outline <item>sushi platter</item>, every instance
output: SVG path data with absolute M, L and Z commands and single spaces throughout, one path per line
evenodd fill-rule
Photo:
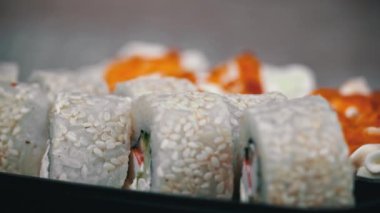
M 278 212 L 348 212 L 378 211 L 380 208 L 380 183 L 374 183 L 373 181 L 360 179 L 356 180 L 355 187 L 356 206 L 354 208 L 334 209 L 302 209 L 287 207 L 282 207 L 260 204 L 246 204 L 235 201 L 227 201 L 195 198 L 134 191 L 122 190 L 103 187 L 44 179 L 33 177 L 29 177 L 6 173 L 0 173 L 0 181 L 8 184 L 1 184 L 0 189 L 2 192 L 2 211 L 9 212 L 14 212 L 18 210 L 23 210 L 45 212 L 55 209 L 59 211 L 68 211 L 78 209 L 85 209 L 89 211 L 129 209 L 128 211 L 136 210 L 145 211 L 187 212 L 240 212 L 264 211 L 272 210 Z M 22 201 L 23 205 L 15 205 L 16 201 Z
M 90 209 L 131 209 L 151 211 L 157 210 L 189 212 L 248 212 L 273 209 L 282 212 L 315 211 L 353 212 L 380 208 L 380 92 L 370 88 L 364 77 L 353 77 L 337 88 L 321 88 L 316 81 L 314 71 L 303 65 L 275 66 L 262 63 L 253 53 L 244 52 L 210 68 L 203 52 L 180 50 L 150 43 L 134 42 L 126 44 L 116 56 L 109 61 L 72 70 L 34 70 L 26 82 L 19 82 L 17 64 L 0 62 L 0 189 L 6 200 L 21 199 L 25 206 L 5 206 L 10 208 L 49 209 L 58 207 L 69 210 L 78 206 Z

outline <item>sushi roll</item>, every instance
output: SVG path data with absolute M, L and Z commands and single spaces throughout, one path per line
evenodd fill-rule
M 359 95 L 366 96 L 370 96 L 372 92 L 372 91 L 365 77 L 356 77 L 352 78 L 343 83 L 339 89 L 339 93 L 344 96 Z
M 218 65 L 210 71 L 206 79 L 200 86 L 204 91 L 215 92 L 231 93 L 250 94 L 262 94 L 263 90 L 261 82 L 260 62 L 253 53 L 245 52 L 238 55 L 226 63 Z
M 59 93 L 51 111 L 50 120 L 50 133 L 51 141 L 47 156 L 48 166 L 46 167 L 47 171 L 41 171 L 41 175 L 53 179 L 90 184 L 121 188 L 127 176 L 128 164 L 128 156 L 130 152 L 130 144 L 131 122 L 130 118 L 131 104 L 130 99 L 113 96 L 95 96 L 82 93 Z
M 292 64 L 284 66 L 277 66 L 265 64 L 261 68 L 260 70 L 262 74 L 262 81 L 263 89 L 265 93 L 270 92 L 280 92 L 287 96 L 287 97 L 291 99 L 295 98 L 299 98 L 310 94 L 316 87 L 316 82 L 315 78 L 314 73 L 311 69 L 303 65 L 299 64 Z
M 130 41 L 132 42 L 128 42 L 121 47 L 117 54 L 118 58 L 128 58 L 138 56 L 138 57 L 151 58 L 158 58 L 163 56 L 170 50 L 165 46 L 157 43 L 153 43 L 140 41 Z
M 79 70 L 78 72 L 67 70 L 42 71 L 37 71 L 33 72 L 29 79 L 29 82 L 38 83 L 47 92 L 49 100 L 52 102 L 55 100 L 56 96 L 59 92 L 80 92 L 92 94 L 97 95 L 103 95 L 108 93 L 107 86 L 105 82 L 102 78 L 102 72 L 100 72 L 102 66 L 91 66 Z
M 181 92 L 192 91 L 196 91 L 196 86 L 186 79 L 181 79 L 170 77 L 162 77 L 155 75 L 150 76 L 142 77 L 117 84 L 115 94 L 117 95 L 129 97 L 135 99 L 143 95 L 154 93 L 161 93 L 159 94 L 168 93 Z
M 344 132 L 345 138 L 348 145 L 350 153 L 352 154 L 363 145 L 370 144 L 376 144 L 380 143 L 380 92 L 371 90 L 365 79 L 361 77 L 350 79 L 342 85 L 339 89 L 325 88 L 320 88 L 312 93 L 316 95 L 320 95 L 329 101 L 330 105 L 337 113 Z
M 239 194 L 239 188 L 241 173 L 241 165 L 243 153 L 241 153 L 245 145 L 240 143 L 240 128 L 239 122 L 242 116 L 244 111 L 249 108 L 253 108 L 265 104 L 269 104 L 287 101 L 287 97 L 286 97 L 280 93 L 268 93 L 261 95 L 251 95 L 233 94 L 229 94 L 223 95 L 224 102 L 227 104 L 230 114 L 230 123 L 232 130 L 232 141 L 234 149 L 234 155 L 235 159 L 233 161 L 235 170 L 234 173 L 234 197 L 238 198 Z
M 365 144 L 360 147 L 351 154 L 350 158 L 354 166 L 356 171 L 356 175 L 362 177 L 373 179 L 380 179 L 380 144 Z
M 0 63 L 0 82 L 17 82 L 18 80 L 18 76 L 19 72 L 18 69 L 18 65 L 13 63 L 5 62 L 7 63 L 2 62 L 4 63 Z
M 132 103 L 133 116 L 133 137 L 144 154 L 144 163 L 145 173 L 139 176 L 149 183 L 149 190 L 154 192 L 169 193 L 209 198 L 231 199 L 233 191 L 233 153 L 231 127 L 229 122 L 230 116 L 227 106 L 221 97 L 215 94 L 196 92 L 157 95 L 155 94 L 142 96 Z
M 310 94 L 315 88 L 315 79 L 313 71 L 304 65 L 296 64 L 288 65 L 283 67 L 279 67 L 271 65 L 262 64 L 254 54 L 247 52 L 238 55 L 226 63 L 219 65 L 212 69 L 204 81 L 199 82 L 199 86 L 202 90 L 210 92 L 223 93 L 259 94 L 273 92 L 281 92 L 290 99 L 304 96 Z
M 119 51 L 117 55 L 120 58 L 124 58 L 139 57 L 151 59 L 163 57 L 172 50 L 168 47 L 164 45 L 156 43 L 151 43 L 139 41 L 133 41 L 125 44 Z M 199 74 L 207 72 L 209 67 L 209 63 L 207 58 L 204 53 L 198 50 L 194 49 L 186 49 L 180 51 L 180 62 L 181 66 L 189 70 Z
M 46 95 L 37 84 L 25 84 L 5 83 L 0 83 L 0 171 L 18 174 L 34 176 L 38 176 L 40 170 L 42 157 L 47 146 L 48 136 L 48 113 L 49 107 Z
M 363 164 L 365 164 L 359 168 L 357 172 L 357 176 L 373 179 L 380 179 L 380 151 L 378 150 L 377 150 L 370 153 L 366 156 Z
M 190 59 L 184 64 L 182 60 L 183 58 L 181 52 L 174 49 L 168 49 L 164 46 L 153 44 L 137 42 L 138 43 L 133 42 L 127 44 L 120 52 L 119 57 L 109 64 L 106 69 L 104 75 L 105 81 L 106 81 L 110 92 L 114 92 L 117 84 L 144 76 L 155 75 L 167 76 L 187 79 L 195 83 L 197 80 L 197 76 L 196 72 L 192 70 L 192 67 L 187 67 L 189 63 L 195 67 L 200 66 L 197 64 L 192 64 L 194 60 L 194 52 L 190 52 L 189 56 L 185 56 Z
M 330 108 L 328 102 L 318 96 L 312 96 L 299 99 L 295 99 L 287 102 L 265 105 L 247 110 L 243 116 L 241 127 L 241 141 L 246 143 L 243 176 L 242 198 L 251 202 L 261 202 L 266 204 L 297 207 L 348 207 L 354 205 L 353 188 L 353 169 L 348 156 L 348 148 L 345 143 L 336 113 Z

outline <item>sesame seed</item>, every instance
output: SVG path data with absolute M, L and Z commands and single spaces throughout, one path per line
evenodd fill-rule
M 177 125 L 174 129 L 174 132 L 179 133 L 181 129 L 181 125 Z
M 91 123 L 87 122 L 83 123 L 82 122 L 82 126 L 86 128 L 89 127 L 93 126 L 92 125 Z
M 117 158 L 111 158 L 111 160 L 110 160 L 112 164 L 119 165 L 121 164 L 120 160 Z
M 104 156 L 103 155 L 103 151 L 102 151 L 97 147 L 96 146 L 93 150 L 94 154 L 95 154 L 100 157 Z
M 178 152 L 173 152 L 172 157 L 171 155 L 172 160 L 178 160 L 179 154 L 178 156 Z
M 104 115 L 104 119 L 105 121 L 109 121 L 111 118 L 111 116 L 109 112 L 105 112 Z
M 185 134 L 185 137 L 190 137 L 194 136 L 194 130 L 190 129 L 192 130 L 188 130 Z
M 197 143 L 193 142 L 189 142 L 188 145 L 189 147 L 194 148 L 198 148 L 199 146 Z
M 173 149 L 174 147 L 175 149 L 176 143 L 173 141 L 169 141 L 168 145 L 167 143 L 167 148 Z
M 171 134 L 169 137 L 170 139 L 176 141 L 180 139 L 182 137 L 178 134 Z
M 199 125 L 202 126 L 203 126 L 208 122 L 204 119 L 203 119 L 199 121 Z
M 20 126 L 17 126 L 13 129 L 12 134 L 13 135 L 14 135 L 18 134 L 21 130 Z
M 165 139 L 164 139 L 161 144 L 160 147 L 161 149 L 165 149 L 169 143 L 169 140 Z
M 67 127 L 63 125 L 59 125 L 59 128 L 62 133 L 62 134 L 66 134 L 68 131 Z
M 204 148 L 204 152 L 207 154 L 211 154 L 213 151 L 213 149 L 208 146 Z
M 221 136 L 219 136 L 214 139 L 214 143 L 219 143 L 223 141 L 223 137 Z
M 207 172 L 204 176 L 204 178 L 207 182 L 208 181 L 211 179 L 212 175 L 212 173 L 211 172 Z
M 214 105 L 210 103 L 208 104 L 206 104 L 205 108 L 207 109 L 211 109 Z
M 15 120 L 20 120 L 22 118 L 23 114 L 18 114 L 14 116 Z
M 207 183 L 203 183 L 200 187 L 200 188 L 205 189 L 210 187 L 210 184 L 206 182 Z
M 227 154 L 221 154 L 220 157 L 221 161 L 222 159 L 223 161 L 228 159 L 229 155 Z
M 1 130 L 2 135 L 3 134 L 7 134 L 10 130 L 11 129 L 7 127 L 2 129 Z
M 106 149 L 109 150 L 114 149 L 116 146 L 116 144 L 114 143 L 106 143 Z
M 67 180 L 67 176 L 66 173 L 62 173 L 58 178 L 60 180 Z
M 189 168 L 193 170 L 199 167 L 199 164 L 195 163 L 193 163 L 189 165 Z
M 186 123 L 183 128 L 185 132 L 189 130 L 191 127 L 192 126 L 191 123 Z
M 66 137 L 71 141 L 76 141 L 77 139 L 77 137 L 75 133 L 70 131 L 66 134 Z
M 105 141 L 111 137 L 106 133 L 104 133 L 101 135 L 101 139 L 104 141 Z
M 207 159 L 207 154 L 203 153 L 199 154 L 196 156 L 196 158 L 197 160 L 202 161 L 206 159 Z
M 183 116 L 180 120 L 181 125 L 182 124 L 185 124 L 186 122 L 186 118 L 183 118 Z
M 180 173 L 184 170 L 178 167 L 173 166 L 172 169 L 173 172 L 176 173 Z
M 88 171 L 87 166 L 85 165 L 83 165 L 81 169 L 81 173 L 82 177 L 87 177 Z
M 16 149 L 13 149 L 9 150 L 9 152 L 11 155 L 18 156 L 19 154 L 19 153 Z
M 189 168 L 183 168 L 183 170 L 186 176 L 190 176 L 192 174 L 192 170 Z
M 186 138 L 182 138 L 181 140 L 181 144 L 186 144 L 187 142 Z
M 173 180 L 177 177 L 175 175 L 171 174 L 166 174 L 165 177 L 166 178 L 170 180 Z
M 87 128 L 86 131 L 90 133 L 95 133 L 97 130 L 95 128 L 89 127 L 91 128 Z
M 193 157 L 190 159 L 186 159 L 190 162 L 194 162 L 193 156 L 194 158 L 195 154 L 196 156 L 197 150 L 193 150 L 195 149 L 191 150 L 190 155 L 190 157 Z
M 22 108 L 21 108 L 20 112 L 24 114 L 29 112 L 31 110 L 25 107 Z
M 121 163 L 119 164 L 122 164 L 127 163 L 129 159 L 127 155 L 122 155 L 118 157 L 118 159 Z
M 235 126 L 238 126 L 239 124 L 237 120 L 233 118 L 231 118 L 231 124 Z
M 4 134 L 3 133 L 0 137 L 0 140 L 3 141 L 7 141 L 7 136 Z
M 222 144 L 218 146 L 217 149 L 219 151 L 225 150 L 224 149 L 228 146 L 226 144 Z
M 165 134 L 170 133 L 170 128 L 168 126 L 164 126 L 161 128 L 161 132 L 163 132 Z
M 216 192 L 218 193 L 222 193 L 224 190 L 224 182 L 221 182 L 217 184 L 216 188 Z
M 211 158 L 211 162 L 214 167 L 219 167 L 220 165 L 220 163 L 218 159 L 214 156 L 212 157 Z
M 102 141 L 97 140 L 95 143 L 100 149 L 102 149 L 106 148 L 106 143 Z
M 190 149 L 186 148 L 183 152 L 183 157 L 185 157 L 185 158 L 189 156 L 190 152 Z
M 164 171 L 163 173 L 162 167 L 159 166 L 157 169 L 157 173 L 158 177 L 163 177 L 164 175 Z
M 114 170 L 116 168 L 113 164 L 106 162 L 103 164 L 103 168 L 109 171 Z
M 77 120 L 75 119 L 77 118 L 70 118 L 69 121 L 71 125 L 75 125 Z
M 126 123 L 126 117 L 122 116 L 121 117 L 120 115 L 119 120 L 121 123 Z
M 223 117 L 217 117 L 214 121 L 214 122 L 216 125 L 220 125 L 222 123 L 223 119 Z

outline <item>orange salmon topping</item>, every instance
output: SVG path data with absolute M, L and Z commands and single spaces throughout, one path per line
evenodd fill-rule
M 345 96 L 341 95 L 337 89 L 317 89 L 313 94 L 322 96 L 328 100 L 333 109 L 337 112 L 345 137 L 350 149 L 350 153 L 354 152 L 356 149 L 365 144 L 376 143 L 380 143 L 380 92 L 375 92 L 368 96 L 358 94 Z
M 175 51 L 171 51 L 161 57 L 157 58 L 146 58 L 138 56 L 134 56 L 126 59 L 117 60 L 110 65 L 106 71 L 104 77 L 108 85 L 110 92 L 114 91 L 117 83 L 123 82 L 142 76 L 154 74 L 159 74 L 163 76 L 168 76 L 188 79 L 193 82 L 197 81 L 195 75 L 191 72 L 185 70 L 181 65 L 180 59 L 180 55 Z
M 260 64 L 259 60 L 255 56 L 250 53 L 244 53 L 239 55 L 234 59 L 232 63 L 236 64 L 236 70 L 230 70 L 232 69 L 228 64 L 224 64 L 217 67 L 213 69 L 207 79 L 208 82 L 218 85 L 227 92 L 231 93 L 252 94 L 259 94 L 263 93 L 263 91 L 261 83 Z

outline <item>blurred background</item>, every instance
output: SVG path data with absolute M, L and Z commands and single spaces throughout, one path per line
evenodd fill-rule
M 80 66 L 93 64 L 113 56 L 125 42 L 136 40 L 162 43 L 174 47 L 199 49 L 207 55 L 212 64 L 224 61 L 242 50 L 252 50 L 263 62 L 281 65 L 292 63 L 302 63 L 312 68 L 316 73 L 319 86 L 337 86 L 350 77 L 361 75 L 368 79 L 372 87 L 380 88 L 380 1 L 330 0 L 313 1 L 293 0 L 158 0 L 150 1 L 122 0 L 0 0 L 0 61 L 11 61 L 19 63 L 21 70 L 21 79 L 26 79 L 31 71 L 35 69 L 62 68 L 76 68 Z

